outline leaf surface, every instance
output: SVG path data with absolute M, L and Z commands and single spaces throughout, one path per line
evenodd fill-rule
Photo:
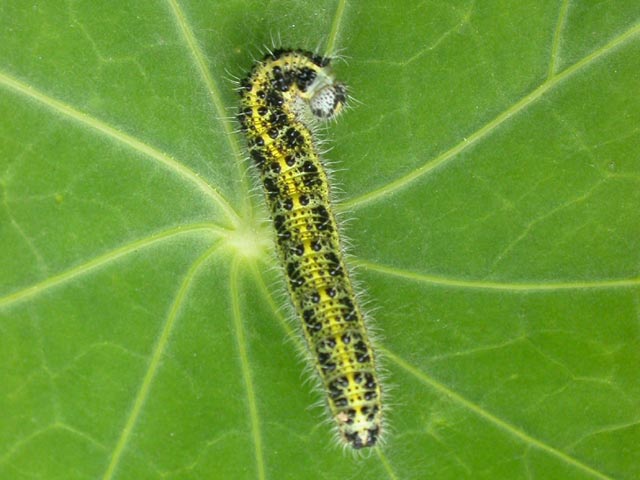
M 0 330 L 0 479 L 79 479 L 474 478 L 634 479 L 640 477 L 640 334 L 638 322 L 640 274 L 640 96 L 640 4 L 630 0 L 611 2 L 314 2 L 216 2 L 168 0 L 164 2 L 8 2 L 0 8 Z M 335 74 L 349 85 L 353 107 L 322 133 L 328 144 L 350 256 L 380 337 L 376 343 L 388 377 L 386 445 L 362 457 L 341 453 L 321 406 L 322 396 L 307 382 L 298 325 L 292 320 L 272 250 L 272 234 L 232 116 L 238 101 L 232 78 L 243 76 L 264 46 L 273 44 L 342 53 Z

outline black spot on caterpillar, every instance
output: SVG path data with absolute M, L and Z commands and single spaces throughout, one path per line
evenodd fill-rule
M 319 155 L 313 127 L 317 119 L 332 119 L 341 111 L 347 100 L 346 87 L 334 80 L 330 70 L 330 59 L 307 51 L 280 49 L 271 52 L 254 65 L 250 73 L 240 84 L 241 105 L 238 114 L 238 120 L 247 140 L 249 155 L 258 170 L 276 235 L 276 248 L 286 276 L 290 297 L 302 324 L 307 343 L 325 391 L 330 412 L 337 424 L 340 438 L 354 449 L 375 446 L 382 432 L 381 386 L 376 372 L 375 357 L 360 308 L 345 264 L 335 216 L 332 207 L 327 173 Z

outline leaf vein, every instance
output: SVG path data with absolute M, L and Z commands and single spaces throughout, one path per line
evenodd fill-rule
M 503 282 L 483 280 L 469 280 L 419 273 L 400 268 L 392 267 L 360 259 L 354 259 L 354 263 L 369 270 L 409 280 L 446 287 L 504 291 L 515 293 L 521 292 L 528 293 L 543 291 L 577 290 L 594 289 L 637 288 L 640 284 L 640 277 L 623 279 L 608 279 L 588 281 L 540 282 Z
M 478 416 L 486 420 L 501 430 L 511 435 L 530 447 L 543 451 L 556 458 L 596 478 L 604 480 L 614 480 L 608 476 L 581 462 L 577 459 L 564 452 L 533 437 L 504 420 L 498 417 L 454 391 L 448 388 L 443 384 L 430 377 L 392 352 L 385 348 L 381 348 L 386 358 L 392 361 L 401 368 L 438 392 L 452 400 Z
M 193 60 L 197 70 L 205 86 L 215 110 L 221 123 L 230 148 L 237 161 L 235 162 L 239 169 L 239 175 L 245 192 L 249 192 L 249 187 L 247 183 L 247 177 L 242 170 L 243 162 L 243 156 L 237 141 L 237 137 L 234 133 L 234 129 L 224 106 L 220 90 L 211 75 L 204 54 L 182 9 L 178 0 L 167 0 L 176 24 L 177 24 Z M 242 198 L 247 199 L 248 195 L 244 194 Z
M 330 56 L 335 52 L 337 40 L 341 27 L 342 20 L 344 19 L 344 14 L 346 6 L 346 0 L 339 0 L 333 19 L 332 24 L 325 51 L 325 56 Z
M 547 80 L 552 79 L 556 72 L 558 67 L 560 46 L 562 38 L 561 38 L 567 16 L 569 5 L 569 0 L 563 0 L 562 4 L 561 4 L 552 42 Z
M 460 153 L 487 137 L 510 119 L 577 72 L 587 67 L 602 57 L 620 47 L 640 33 L 640 22 L 606 44 L 551 78 L 547 79 L 536 88 L 484 125 L 454 146 L 416 169 L 386 184 L 360 196 L 344 202 L 335 207 L 340 211 L 358 208 L 403 189 L 426 174 L 444 165 L 453 159 Z
M 8 294 L 0 298 L 0 309 L 8 307 L 32 297 L 43 293 L 64 283 L 69 282 L 111 263 L 126 255 L 137 252 L 141 249 L 149 247 L 159 242 L 171 239 L 179 235 L 206 232 L 221 237 L 223 231 L 213 224 L 195 224 L 186 227 L 182 226 L 171 228 L 123 245 L 60 273 L 49 277 L 22 289 Z
M 112 452 L 109 464 L 102 478 L 104 480 L 111 480 L 114 476 L 130 437 L 135 427 L 143 407 L 149 395 L 153 381 L 160 367 L 161 361 L 168 344 L 179 313 L 192 283 L 198 271 L 220 248 L 221 244 L 217 243 L 208 249 L 191 265 L 180 286 L 161 329 L 160 334 L 152 351 L 147 369 L 137 392 L 121 433 Z
M 253 377 L 247 347 L 247 340 L 244 331 L 241 308 L 241 302 L 238 285 L 238 262 L 236 259 L 232 264 L 230 283 L 230 292 L 231 296 L 233 324 L 240 363 L 246 393 L 251 425 L 251 433 L 253 440 L 258 479 L 263 480 L 266 478 L 260 422 Z
M 32 86 L 14 78 L 0 71 L 0 84 L 27 98 L 36 101 L 48 109 L 63 115 L 75 122 L 90 128 L 152 159 L 167 168 L 179 177 L 195 185 L 219 206 L 230 220 L 237 223 L 237 215 L 226 200 L 218 191 L 189 168 L 174 159 L 168 154 L 159 150 L 139 139 L 95 117 L 78 110 L 70 105 L 54 98 L 38 90 Z

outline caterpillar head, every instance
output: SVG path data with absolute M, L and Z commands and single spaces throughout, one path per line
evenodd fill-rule
M 322 119 L 329 119 L 333 118 L 341 112 L 346 102 L 347 97 L 345 85 L 338 83 L 332 83 L 322 87 L 311 96 L 309 103 L 312 113 L 316 116 Z

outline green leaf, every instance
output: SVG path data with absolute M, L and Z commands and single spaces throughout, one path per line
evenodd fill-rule
M 631 479 L 640 477 L 640 330 L 638 322 L 640 275 L 640 70 L 640 3 L 630 0 L 611 2 L 473 2 L 216 2 L 168 0 L 164 2 L 4 2 L 0 12 L 0 479 L 277 479 L 281 478 L 456 479 Z M 321 406 L 322 396 L 306 378 L 297 321 L 290 322 L 281 276 L 272 253 L 272 234 L 232 116 L 238 101 L 231 78 L 243 76 L 265 45 L 273 43 L 342 53 L 347 61 L 336 61 L 336 75 L 350 86 L 352 108 L 326 130 L 345 226 L 351 257 L 379 332 L 378 349 L 387 373 L 386 444 L 363 457 L 341 452 Z

